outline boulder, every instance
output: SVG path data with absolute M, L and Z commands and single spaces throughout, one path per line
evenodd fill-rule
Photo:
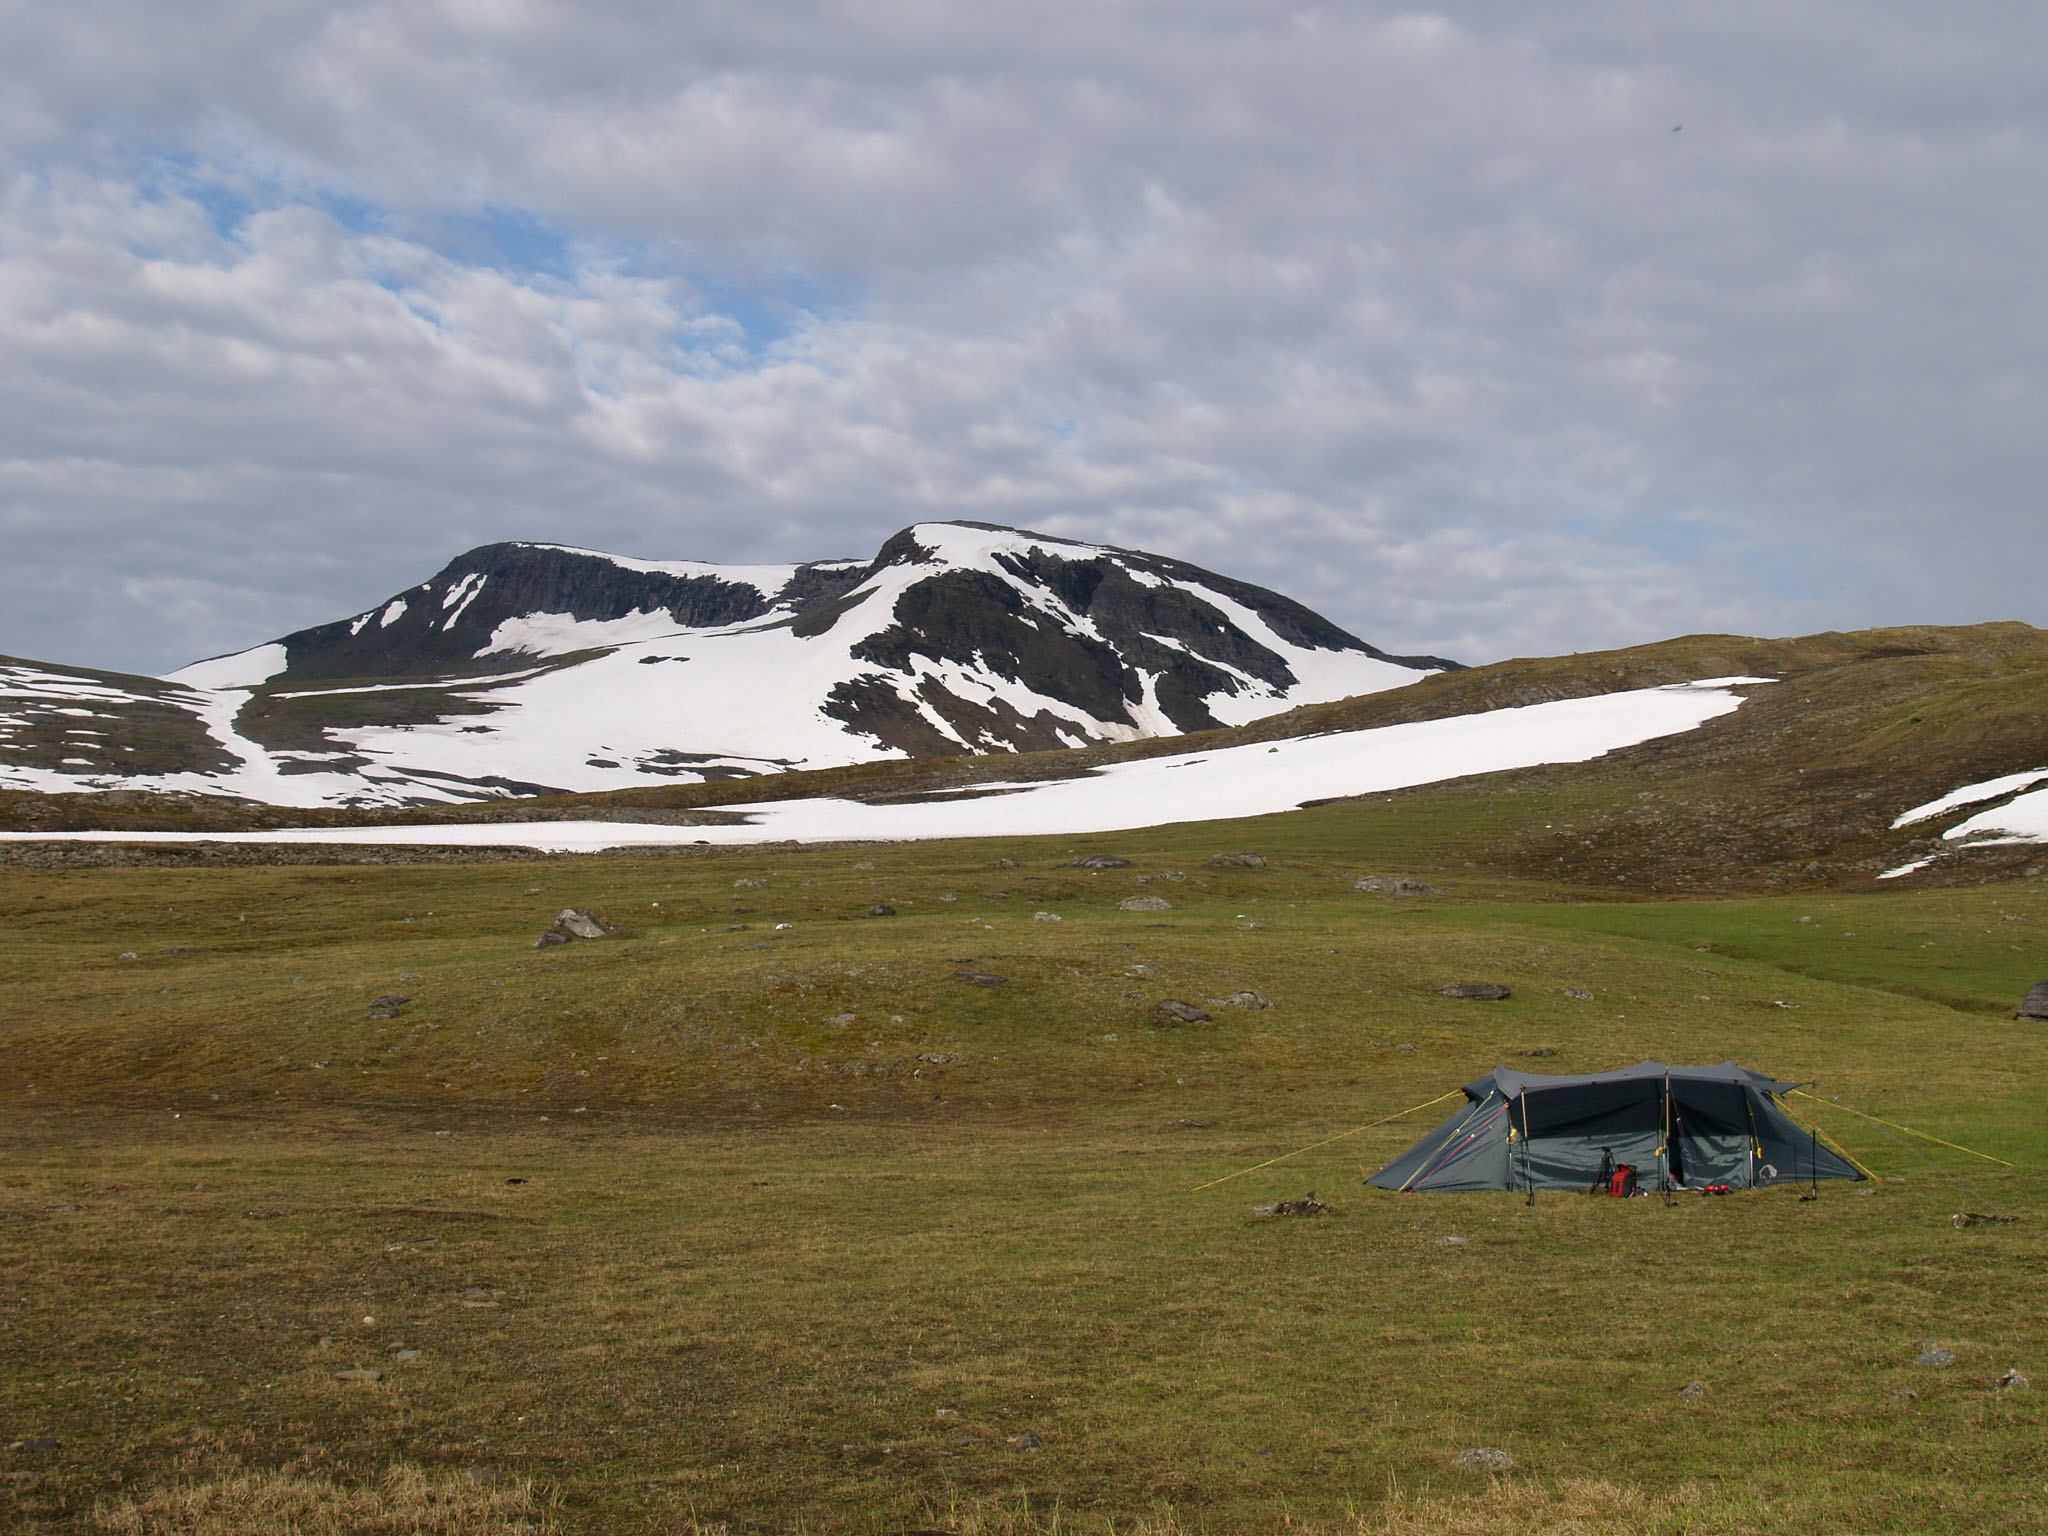
M 1112 854 L 1093 854 L 1070 861 L 1067 867 L 1096 870 L 1129 867 L 1132 861 Z
M 534 947 L 539 948 L 559 946 L 570 942 L 570 936 L 558 929 L 550 928 L 541 935 L 535 942 Z
M 1913 1362 L 1915 1366 L 1926 1369 L 1942 1369 L 1953 1365 L 1957 1358 L 1954 1352 L 1942 1347 L 1932 1347 L 1924 1350 Z
M 1198 1023 L 1211 1021 L 1212 1016 L 1201 1007 L 1184 1001 L 1169 999 L 1161 1002 L 1156 1009 L 1161 1022 Z
M 1119 910 L 1154 912 L 1172 910 L 1171 903 L 1163 898 L 1152 895 L 1136 895 L 1124 899 L 1118 903 Z
M 1358 879 L 1354 884 L 1354 889 L 1363 892 L 1395 896 L 1437 897 L 1444 895 L 1440 889 L 1423 881 L 1402 877 L 1366 876 Z
M 1265 867 L 1268 862 L 1264 856 L 1255 852 L 1242 851 L 1221 853 L 1212 856 L 1208 861 L 1211 867 L 1222 868 L 1256 868 Z
M 990 987 L 996 987 L 1008 984 L 1008 978 L 1002 975 L 975 970 L 960 970 L 955 973 L 958 978 L 972 984 Z
M 1505 1000 L 1511 996 L 1510 988 L 1494 983 L 1467 982 L 1452 984 L 1436 989 L 1437 995 L 1470 1000 L 1494 1001 Z
M 557 917 L 555 926 L 575 938 L 588 939 L 602 939 L 613 930 L 593 918 L 588 912 L 575 909 L 564 909 Z
M 2048 1020 L 2048 978 L 2036 983 L 2028 992 L 2013 1016 L 2017 1019 L 2033 1021 Z

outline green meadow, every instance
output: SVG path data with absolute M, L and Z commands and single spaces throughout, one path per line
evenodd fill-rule
M 2016 1000 L 2048 971 L 2048 900 L 2025 878 L 1914 892 L 1866 886 L 1683 902 L 1543 881 L 1485 859 L 1504 801 L 1455 789 L 1231 823 L 1105 837 L 448 864 L 0 870 L 0 1146 L 0 1493 L 14 1531 L 744 1532 L 2025 1531 L 2046 1527 L 2048 1026 L 2013 1021 Z M 1449 1111 L 1430 1102 L 1497 1064 L 1587 1072 L 1649 1058 L 1742 1063 L 1815 1089 L 1789 1105 L 1872 1168 L 1876 1181 L 1701 1199 L 1389 1195 L 1361 1181 Z M 576 907 L 616 927 L 612 937 L 534 948 L 556 912 Z M 1362 874 L 1422 877 L 1443 895 L 1392 899 L 1352 888 Z M 1251 1207 L 1314 1190 L 1332 1215 L 1261 1220 Z M 1461 1002 L 1435 989 L 1475 979 L 1508 985 L 1505 1002 Z M 1508 1452 L 1506 1473 L 1463 1472 L 1453 1459 L 1475 1446 Z M 1992 1162 L 1861 1119 L 1830 1100 L 1988 1154 Z M 1166 1020 L 1162 1000 L 1206 1008 L 1208 1023 Z M 1100 872 L 1069 864 L 1099 851 L 1132 861 Z M 1960 1230 L 1961 1210 L 2016 1218 Z M 1248 849 L 1265 867 L 1211 865 Z

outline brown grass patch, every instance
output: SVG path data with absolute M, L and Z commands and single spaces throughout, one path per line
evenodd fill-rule
M 159 1488 L 139 1499 L 99 1503 L 93 1510 L 93 1528 L 117 1536 L 403 1536 L 542 1536 L 556 1529 L 549 1506 L 528 1480 L 486 1482 L 466 1473 L 432 1474 L 414 1465 L 395 1464 L 376 1485 L 344 1485 L 326 1477 L 279 1471 L 240 1471 L 210 1479 Z

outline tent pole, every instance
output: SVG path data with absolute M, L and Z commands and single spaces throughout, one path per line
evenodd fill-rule
M 1670 1075 L 1667 1069 L 1664 1081 L 1664 1119 L 1662 1144 L 1659 1149 L 1660 1167 L 1660 1183 L 1666 1208 L 1672 1204 L 1669 1149 L 1671 1125 L 1671 1106 Z
M 1535 1192 L 1530 1164 L 1529 1139 L 1529 1121 L 1527 1109 L 1527 1090 L 1525 1085 L 1521 1093 L 1522 1123 L 1522 1146 L 1525 1182 L 1528 1188 L 1527 1205 L 1533 1207 Z

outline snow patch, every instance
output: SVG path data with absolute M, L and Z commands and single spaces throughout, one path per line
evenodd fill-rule
M 1902 813 L 1891 825 L 1894 830 L 1942 815 L 1952 810 L 2001 798 L 2048 780 L 2048 768 L 2012 774 L 1962 786 L 1932 801 Z
M 198 689 L 251 688 L 284 671 L 288 663 L 288 651 L 282 643 L 271 643 L 240 652 L 195 663 L 166 676 L 166 680 Z

